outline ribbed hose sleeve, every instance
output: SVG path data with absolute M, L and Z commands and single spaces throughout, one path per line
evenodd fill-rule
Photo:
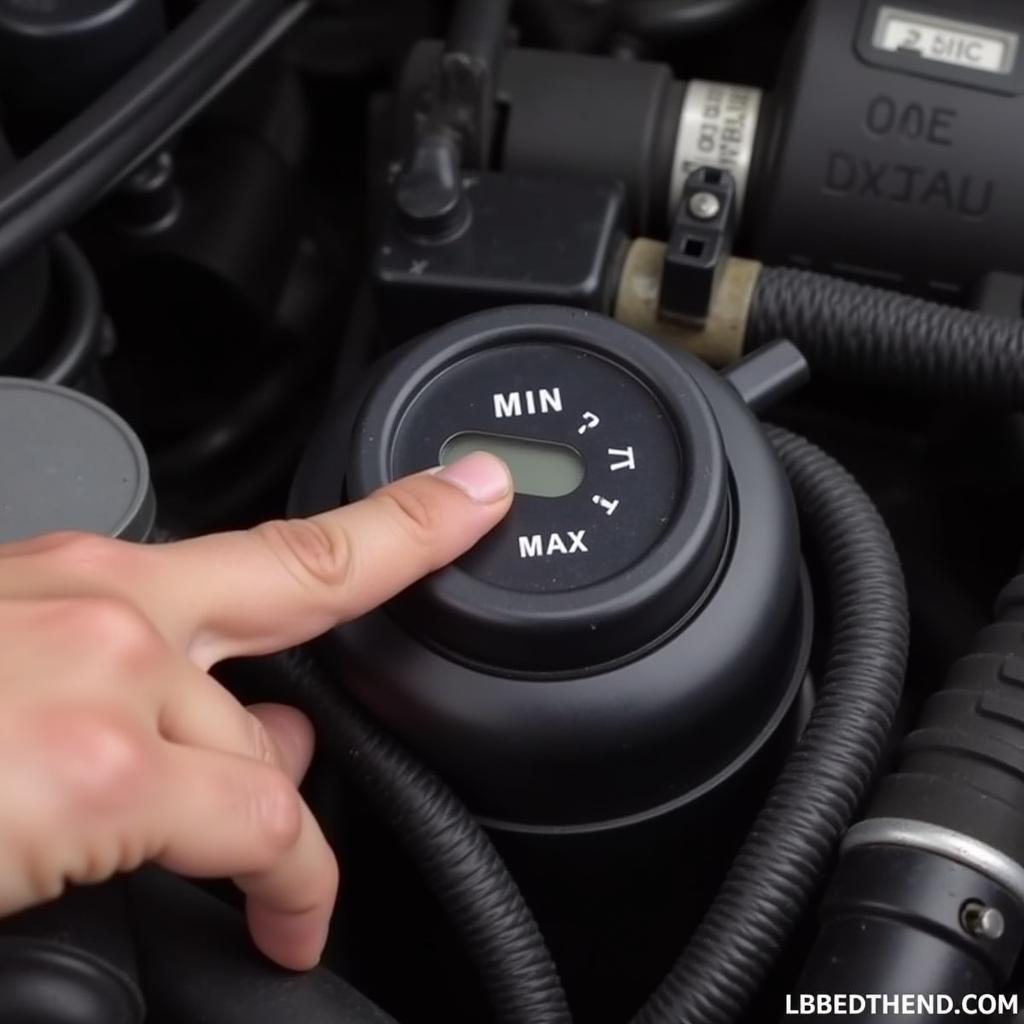
M 764 268 L 759 276 L 748 319 L 746 346 L 748 350 L 779 338 L 789 338 L 807 358 L 813 376 L 883 385 L 929 396 L 950 397 L 1024 408 L 1024 320 L 1005 318 L 947 306 L 921 299 L 816 273 L 788 268 Z
M 824 592 L 830 619 L 829 651 L 814 711 L 730 870 L 719 893 L 671 971 L 635 1019 L 635 1024 L 725 1024 L 736 1019 L 759 989 L 820 884 L 838 839 L 851 821 L 877 769 L 901 695 L 908 643 L 908 611 L 901 569 L 889 533 L 869 498 L 839 464 L 807 441 L 779 428 L 768 431 L 792 483 L 806 540 L 815 549 L 822 568 Z
M 1024 575 L 1019 575 L 999 595 L 996 620 L 977 634 L 970 652 L 952 665 L 942 686 L 926 699 L 915 728 L 903 739 L 899 766 L 879 784 L 864 820 L 853 832 L 864 831 L 875 820 L 910 822 L 908 842 L 926 846 L 930 826 L 967 837 L 1001 853 L 1015 868 L 1013 886 L 1024 907 Z
M 943 686 L 927 697 L 917 727 L 903 740 L 901 762 L 877 786 L 865 816 L 848 832 L 820 914 L 821 926 L 798 986 L 798 994 L 861 993 L 943 993 L 958 1007 L 962 1000 L 1004 992 L 1024 946 L 1024 577 L 1019 575 L 1003 592 L 998 603 L 998 619 L 979 633 L 969 653 L 952 664 Z M 964 912 L 972 906 L 995 916 L 999 926 L 969 925 Z M 861 1016 L 866 1024 L 892 1018 L 874 1010 Z M 949 1016 L 940 1013 L 915 1018 L 934 1022 Z M 821 1011 L 804 1019 L 824 1022 L 828 1014 Z
M 286 691 L 288 702 L 303 710 L 316 724 L 323 751 L 342 763 L 350 780 L 391 827 L 456 928 L 468 954 L 478 970 L 494 1010 L 494 1020 L 503 1024 L 567 1024 L 571 1019 L 562 985 L 541 933 L 516 884 L 483 829 L 451 790 L 398 741 L 380 729 L 354 704 L 340 685 L 333 684 L 306 652 L 294 651 L 265 660 L 287 680 L 277 687 L 276 700 Z

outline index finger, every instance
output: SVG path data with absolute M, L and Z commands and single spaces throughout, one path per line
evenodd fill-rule
M 441 470 L 405 478 L 356 503 L 308 519 L 271 522 L 249 531 L 208 536 L 147 549 L 150 571 L 135 575 L 136 585 L 147 589 L 143 604 L 163 633 L 204 668 L 228 657 L 268 653 L 301 643 L 386 601 L 422 577 L 456 559 L 498 523 L 510 507 L 513 483 L 504 462 L 479 451 Z

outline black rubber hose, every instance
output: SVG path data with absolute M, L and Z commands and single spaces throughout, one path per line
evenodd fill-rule
M 216 92 L 236 69 L 266 44 L 268 34 L 290 9 L 306 9 L 302 4 L 287 6 L 286 0 L 206 0 L 155 49 L 88 108 L 0 178 L 0 269 L 5 268 L 70 221 L 117 181 Z
M 758 991 L 820 885 L 839 838 L 853 818 L 880 763 L 900 699 L 908 647 L 908 611 L 901 568 L 887 528 L 867 495 L 845 469 L 808 441 L 777 428 L 767 428 L 793 486 L 806 540 L 819 559 L 830 621 L 829 648 L 816 704 L 806 727 L 730 869 L 720 891 L 668 976 L 635 1018 L 635 1024 L 722 1024 L 736 1020 Z
M 930 396 L 955 398 L 1014 407 L 1024 406 L 1024 320 L 999 317 L 953 307 L 812 272 L 786 268 L 763 268 L 751 304 L 746 340 L 748 350 L 781 337 L 792 340 L 807 358 L 814 376 L 886 386 Z
M 1018 575 L 1002 592 L 997 603 L 997 620 L 979 632 L 969 652 L 951 665 L 943 685 L 926 699 L 916 728 L 903 740 L 900 764 L 881 781 L 862 820 L 849 831 L 821 915 L 821 930 L 806 962 L 799 993 L 941 992 L 959 999 L 1004 992 L 1024 945 L 1024 576 Z M 996 917 L 997 926 L 966 917 L 970 907 Z
M 283 678 L 275 695 L 306 712 L 315 723 L 324 752 L 342 763 L 350 779 L 394 831 L 457 930 L 482 979 L 494 1011 L 494 1019 L 502 1024 L 569 1024 L 571 1018 L 561 981 L 538 927 L 514 880 L 481 826 L 450 789 L 398 741 L 383 731 L 351 701 L 340 685 L 331 683 L 306 651 L 293 651 L 262 661 Z

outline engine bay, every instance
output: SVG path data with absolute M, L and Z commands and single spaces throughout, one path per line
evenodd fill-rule
M 1024 109 L 1024 9 L 1005 0 L 354 0 L 0 0 L 0 543 L 69 528 L 149 544 L 319 513 L 472 451 L 491 451 L 509 464 L 517 493 L 510 516 L 470 553 L 389 603 L 296 651 L 220 664 L 214 673 L 240 700 L 293 702 L 313 719 L 319 750 L 303 792 L 342 864 L 343 887 L 322 966 L 301 976 L 272 967 L 248 944 L 230 885 L 186 882 L 151 868 L 0 921 L 0 1020 L 18 1024 L 374 1024 L 741 1024 L 792 1017 L 937 1020 L 959 1013 L 1015 1020 L 1024 920 L 1024 576 L 1019 576 L 1024 480 L 1024 183 L 1019 118 Z

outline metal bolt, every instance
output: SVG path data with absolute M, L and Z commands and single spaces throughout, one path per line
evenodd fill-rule
M 968 902 L 963 907 L 961 913 L 961 924 L 966 931 L 976 937 L 997 940 L 1003 935 L 1005 928 L 1005 920 L 1001 912 L 997 909 L 978 902 Z
M 693 194 L 688 201 L 688 209 L 691 215 L 699 220 L 710 220 L 717 216 L 721 209 L 721 203 L 718 197 L 711 192 L 701 191 Z

